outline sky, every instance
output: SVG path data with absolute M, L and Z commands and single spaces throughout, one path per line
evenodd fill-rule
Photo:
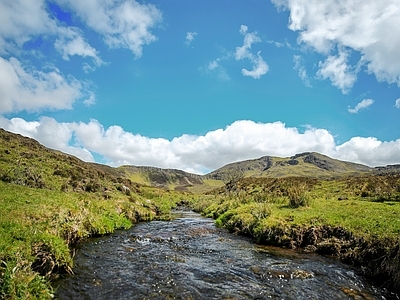
M 268 155 L 286 157 L 304 152 L 315 151 L 338 159 L 376 166 L 400 163 L 400 0 L 219 0 L 163 0 L 136 1 L 132 0 L 0 0 L 0 127 L 35 139 L 44 145 L 76 156 L 86 161 L 94 161 L 112 166 L 131 165 L 179 169 L 203 175 L 229 163 Z

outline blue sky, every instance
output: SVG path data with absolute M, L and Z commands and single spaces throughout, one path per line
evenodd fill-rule
M 398 0 L 307 1 L 303 0 L 239 1 L 177 1 L 90 0 L 84 1 L 60 0 L 14 1 L 0 0 L 0 127 L 37 139 L 45 145 L 77 156 L 87 161 L 95 161 L 115 166 L 125 164 L 146 165 L 205 173 L 230 162 L 259 157 L 265 155 L 288 156 L 307 151 L 317 151 L 335 158 L 357 162 L 372 166 L 400 163 L 400 4 Z

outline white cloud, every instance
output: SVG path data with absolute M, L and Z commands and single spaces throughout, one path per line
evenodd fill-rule
M 24 43 L 40 35 L 49 36 L 57 36 L 54 46 L 62 55 L 63 59 L 68 60 L 70 56 L 77 55 L 84 57 L 88 57 L 92 58 L 98 67 L 104 63 L 98 55 L 98 51 L 87 43 L 79 29 L 75 27 L 66 27 L 61 25 L 57 20 L 50 17 L 46 10 L 46 4 L 44 0 L 31 1 L 27 0 L 17 0 L 12 2 L 0 1 L 0 18 L 2 21 L 2 25 L 0 28 L 0 55 L 11 54 L 15 56 L 21 49 Z
M 44 61 L 47 56 L 37 50 L 23 50 L 24 43 L 42 37 L 46 41 L 52 43 L 53 39 L 55 49 L 60 52 L 63 58 L 67 60 L 74 55 L 91 58 L 96 66 L 104 64 L 96 50 L 86 42 L 80 30 L 74 27 L 65 27 L 56 20 L 51 18 L 46 10 L 47 3 L 43 0 L 32 1 L 26 0 L 16 0 L 14 1 L 0 1 L 0 17 L 1 21 L 0 36 L 0 113 L 17 112 L 24 110 L 31 112 L 46 109 L 54 110 L 59 109 L 71 109 L 74 102 L 89 94 L 89 98 L 85 103 L 94 103 L 94 94 L 90 99 L 91 92 L 86 89 L 86 83 L 78 80 L 71 76 L 66 76 L 57 68 L 47 63 L 44 68 L 35 67 L 26 59 L 29 54 Z M 84 69 L 93 68 L 84 62 Z M 23 60 L 18 58 L 23 53 Z
M 240 32 L 244 37 L 244 41 L 243 46 L 236 47 L 235 55 L 235 59 L 238 60 L 248 59 L 253 65 L 253 69 L 250 71 L 246 69 L 242 69 L 242 74 L 245 76 L 249 76 L 255 79 L 259 79 L 259 78 L 267 73 L 269 68 L 267 64 L 260 55 L 260 51 L 255 55 L 250 51 L 253 44 L 261 41 L 256 32 L 248 33 L 248 27 L 244 25 L 241 25 Z
M 359 110 L 364 109 L 370 106 L 374 103 L 374 100 L 370 99 L 365 99 L 360 102 L 353 108 L 348 108 L 348 111 L 355 114 L 359 112 Z
M 283 122 L 265 123 L 256 123 L 252 121 L 237 121 L 223 129 L 218 129 L 209 132 L 202 136 L 197 136 L 185 134 L 170 141 L 162 138 L 150 138 L 124 131 L 120 126 L 111 126 L 105 129 L 97 120 L 92 120 L 88 123 L 58 123 L 55 119 L 44 117 L 38 121 L 28 122 L 22 119 L 14 118 L 10 120 L 0 116 L 0 127 L 7 130 L 35 138 L 48 147 L 60 150 L 77 156 L 86 161 L 93 161 L 92 153 L 96 153 L 103 157 L 108 164 L 115 166 L 126 164 L 152 166 L 166 168 L 174 168 L 197 173 L 204 173 L 218 168 L 231 162 L 257 158 L 266 155 L 287 157 L 299 153 L 310 151 L 315 151 L 336 158 L 365 164 L 371 166 L 400 163 L 400 140 L 386 142 L 382 142 L 372 137 L 365 138 L 355 137 L 340 145 L 336 145 L 333 135 L 328 130 L 308 127 L 302 132 L 293 127 L 287 127 Z
M 143 46 L 154 42 L 157 38 L 149 31 L 158 24 L 162 19 L 162 14 L 154 5 L 148 4 L 141 4 L 133 0 L 129 1 L 99 0 L 87 0 L 83 1 L 65 0 L 55 0 L 59 4 L 67 7 L 72 10 L 91 28 L 102 35 L 110 48 L 126 48 L 132 51 L 134 55 L 138 58 L 142 55 Z
M 197 34 L 197 32 L 187 32 L 186 36 L 186 40 L 185 42 L 186 46 L 189 46 L 194 39 Z
M 57 68 L 52 68 L 46 71 L 42 71 L 23 66 L 19 60 L 12 57 L 8 60 L 4 59 L 0 57 L 0 113 L 15 112 L 24 110 L 31 111 L 37 111 L 44 108 L 51 109 L 71 109 L 74 102 L 86 93 L 83 88 L 81 83 L 75 79 L 63 76 Z
M 13 53 L 23 45 L 26 41 L 30 40 L 32 36 L 45 33 L 55 32 L 57 27 L 56 22 L 50 18 L 45 10 L 45 4 L 44 0 L 30 1 L 32 0 L 16 0 L 14 1 L 0 1 L 0 18 L 1 22 L 0 31 L 0 55 L 3 55 L 7 53 Z
M 61 54 L 64 60 L 69 60 L 70 56 L 78 55 L 79 56 L 92 58 L 96 66 L 100 66 L 105 64 L 99 56 L 98 51 L 87 43 L 84 38 L 79 29 L 69 27 L 67 28 L 60 28 L 59 31 L 63 33 L 55 42 L 54 46 L 57 51 Z
M 317 77 L 324 79 L 329 78 L 334 86 L 342 90 L 344 94 L 348 93 L 357 79 L 357 70 L 348 65 L 348 56 L 347 52 L 343 51 L 339 51 L 339 55 L 335 56 L 328 56 L 324 62 L 319 62 L 319 66 L 320 68 L 317 73 Z
M 372 166 L 382 166 L 392 164 L 396 164 L 400 163 L 400 139 L 394 141 L 384 142 L 380 141 L 373 137 L 369 137 L 365 138 L 361 137 L 352 137 L 349 141 L 342 144 L 336 147 L 336 157 L 343 160 L 351 161 L 361 163 Z
M 294 55 L 293 60 L 295 64 L 294 68 L 298 73 L 298 75 L 306 86 L 308 87 L 312 87 L 309 76 L 307 75 L 307 71 L 304 65 L 304 61 L 302 57 L 298 55 Z
M 253 69 L 249 71 L 249 70 L 243 68 L 242 70 L 242 74 L 245 76 L 249 76 L 255 79 L 259 79 L 260 77 L 264 75 L 268 72 L 269 68 L 267 64 L 263 59 L 260 54 L 260 52 L 258 52 L 257 55 L 252 58 L 253 65 Z
M 400 98 L 398 98 L 395 102 L 395 106 L 396 108 L 400 108 Z
M 396 83 L 400 87 L 400 61 L 398 57 L 398 49 L 400 49 L 400 34 L 396 34 L 400 25 L 400 10 L 398 0 L 359 0 L 345 1 L 329 0 L 325 1 L 315 0 L 271 0 L 277 7 L 290 10 L 289 28 L 294 31 L 299 31 L 298 42 L 308 46 L 320 53 L 330 56 L 336 48 L 346 47 L 359 53 L 369 73 L 374 73 L 378 81 L 386 81 L 390 83 Z M 327 76 L 331 79 L 339 79 L 334 76 Z M 335 85 L 342 88 L 338 80 Z
M 88 93 L 88 98 L 82 102 L 87 106 L 90 106 L 95 104 L 96 102 L 96 98 L 94 92 L 90 91 Z

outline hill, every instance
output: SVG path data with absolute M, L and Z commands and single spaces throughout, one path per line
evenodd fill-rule
M 118 171 L 126 177 L 130 179 L 134 182 L 145 184 L 158 187 L 161 187 L 173 190 L 185 190 L 196 185 L 202 185 L 204 184 L 202 176 L 174 169 L 165 169 L 152 167 L 140 166 L 122 166 L 117 168 Z
M 272 178 L 293 177 L 308 177 L 320 179 L 334 179 L 352 176 L 395 174 L 400 174 L 400 165 L 395 165 L 373 168 L 360 164 L 342 161 L 314 152 L 307 152 L 285 158 L 269 156 L 232 163 L 222 167 L 205 175 L 198 175 L 174 169 L 166 169 L 143 166 L 121 166 L 117 168 L 95 163 L 86 163 L 71 155 L 44 147 L 35 140 L 0 129 L 0 180 L 7 182 L 12 182 L 34 187 L 75 191 L 104 191 L 106 195 L 111 190 L 119 188 L 123 185 L 129 188 L 136 189 L 138 184 L 162 188 L 170 190 L 198 192 L 205 192 L 222 186 L 233 178 L 250 177 Z
M 0 128 L 0 180 L 7 183 L 13 183 L 30 187 L 48 189 L 53 190 L 95 192 L 103 192 L 105 198 L 113 191 L 120 190 L 123 185 L 133 190 L 137 189 L 138 185 L 125 178 L 117 169 L 102 165 L 84 162 L 74 156 L 50 149 L 42 145 L 34 139 L 11 133 Z
M 354 175 L 364 175 L 371 172 L 372 168 L 364 165 L 337 160 L 321 154 L 313 152 L 308 152 L 291 156 L 293 157 L 284 158 L 265 156 L 258 159 L 243 161 L 229 164 L 221 168 L 206 175 L 207 178 L 218 180 L 227 180 L 232 173 L 239 172 L 245 177 L 264 177 L 275 178 L 296 176 L 297 177 L 309 177 L 323 179 L 336 178 Z
M 349 176 L 358 176 L 372 174 L 384 174 L 396 172 L 400 172 L 400 167 L 393 166 L 374 168 L 359 164 L 337 160 L 321 154 L 313 152 L 308 152 L 285 158 L 266 156 L 256 159 L 237 162 L 229 164 L 209 173 L 205 175 L 197 175 L 179 170 L 150 167 L 122 166 L 116 169 L 122 174 L 134 182 L 168 189 L 185 190 L 196 192 L 204 192 L 222 186 L 227 182 L 233 179 L 252 177 L 260 178 L 305 177 L 321 179 L 332 179 L 343 178 Z

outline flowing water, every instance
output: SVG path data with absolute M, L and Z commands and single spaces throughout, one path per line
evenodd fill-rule
M 156 221 L 138 224 L 129 230 L 121 231 L 109 236 L 93 239 L 80 245 L 74 260 L 75 264 L 74 275 L 57 282 L 58 288 L 56 298 L 61 299 L 386 299 L 383 292 L 358 275 L 354 269 L 335 260 L 316 255 L 304 254 L 295 251 L 255 245 L 248 239 L 236 236 L 214 226 L 213 220 L 203 218 L 192 212 L 176 212 L 176 219 L 166 222 Z

